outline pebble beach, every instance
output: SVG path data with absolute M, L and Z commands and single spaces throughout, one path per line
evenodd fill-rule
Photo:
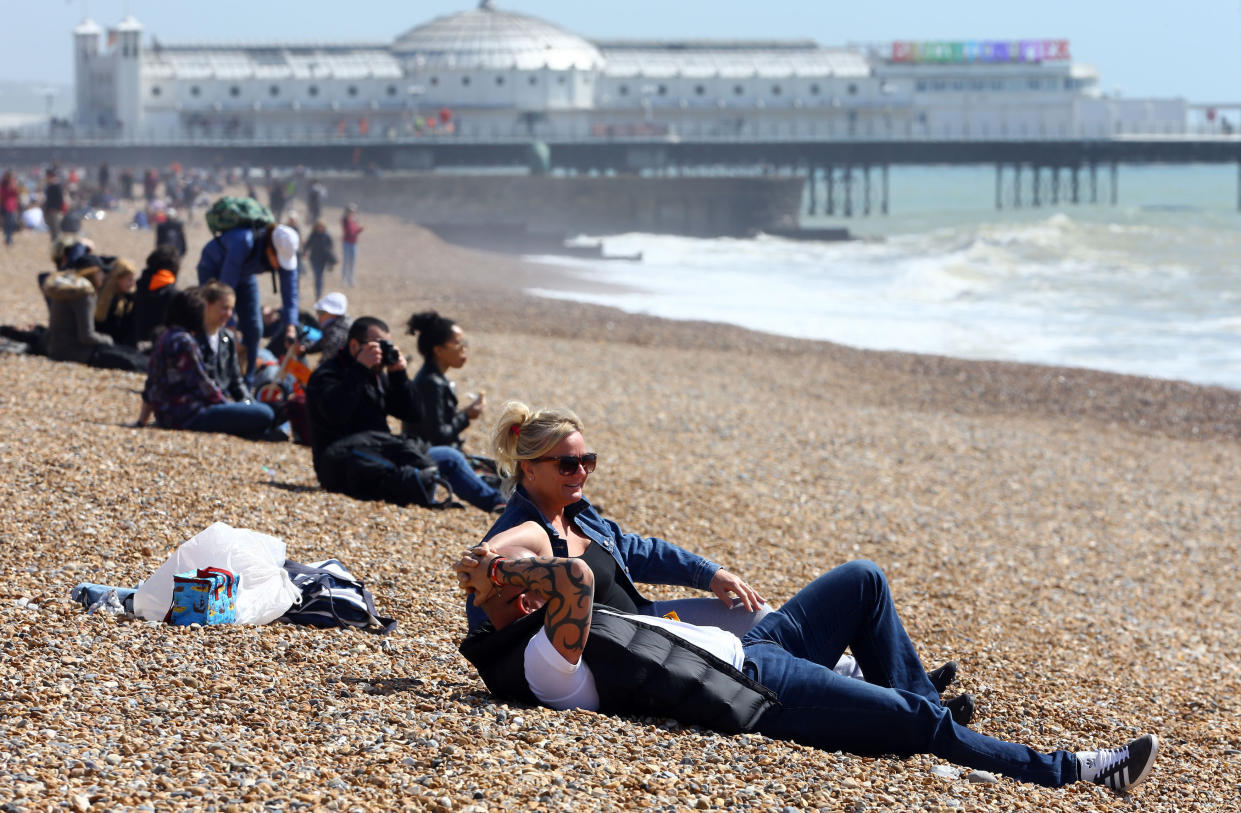
M 353 500 L 318 488 L 307 447 L 127 426 L 137 416 L 143 376 L 0 352 L 0 811 L 87 810 L 608 810 L 1231 811 L 1241 809 L 1241 500 L 1241 392 L 1083 370 L 864 351 L 704 323 L 666 321 L 589 305 L 528 297 L 523 289 L 593 285 L 552 267 L 446 245 L 423 228 L 363 208 L 356 288 L 348 289 L 350 313 L 387 319 L 398 347 L 415 352 L 403 326 L 411 312 L 435 307 L 470 334 L 470 363 L 453 374 L 461 393 L 485 391 L 488 411 L 466 431 L 467 450 L 485 454 L 489 425 L 507 398 L 575 409 L 600 460 L 586 494 L 625 529 L 662 537 L 725 564 L 777 605 L 823 571 L 852 558 L 874 559 L 886 572 L 904 622 L 928 667 L 953 658 L 962 666 L 958 690 L 976 694 L 975 730 L 1045 750 L 1121 745 L 1147 731 L 1162 738 L 1152 777 L 1126 797 L 1084 782 L 1054 790 L 972 772 L 933 757 L 864 758 L 751 736 L 725 736 L 659 719 L 625 719 L 496 703 L 455 648 L 466 627 L 450 562 L 483 535 L 493 518 L 472 508 L 439 512 Z M 217 520 L 280 537 L 298 562 L 338 557 L 373 590 L 380 612 L 400 622 L 391 636 L 281 625 L 190 628 L 87 613 L 68 596 L 77 582 L 136 586 L 181 543 Z M 0 323 L 46 322 L 34 274 L 49 269 L 47 235 L 22 233 L 0 255 Z M 152 247 L 152 232 L 127 230 L 125 212 L 85 224 L 99 251 L 142 262 Z M 186 227 L 191 246 L 180 285 L 193 284 L 198 251 L 209 236 L 200 216 Z M 649 586 L 649 598 L 691 595 L 677 588 Z M 304 310 L 314 300 L 311 275 L 302 276 Z M 339 209 L 325 217 L 338 238 Z

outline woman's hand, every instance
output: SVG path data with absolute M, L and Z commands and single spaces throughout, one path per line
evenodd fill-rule
M 710 584 L 711 591 L 731 608 L 733 604 L 732 595 L 738 596 L 746 610 L 753 612 L 767 601 L 743 580 L 731 572 L 722 568 L 715 573 Z
M 489 564 L 498 556 L 488 546 L 481 545 L 464 552 L 461 557 L 452 567 L 456 573 L 460 587 L 468 593 L 474 596 L 475 605 L 481 604 L 496 589 L 488 577 Z

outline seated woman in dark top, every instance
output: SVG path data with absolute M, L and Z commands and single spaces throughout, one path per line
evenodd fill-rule
M 112 265 L 98 293 L 94 314 L 96 330 L 111 337 L 115 344 L 136 347 L 138 339 L 135 309 L 136 269 L 128 260 L 118 258 Z
M 432 311 L 411 315 L 408 324 L 409 334 L 418 334 L 417 347 L 425 362 L 408 385 L 419 416 L 418 423 L 405 422 L 403 428 L 407 436 L 420 438 L 430 444 L 429 453 L 457 494 L 472 504 L 485 510 L 495 510 L 503 507 L 504 501 L 499 491 L 480 477 L 461 450 L 462 442 L 459 434 L 483 411 L 483 396 L 479 394 L 465 410 L 459 410 L 453 384 L 444 373 L 449 369 L 458 369 L 465 365 L 468 355 L 468 343 L 461 328 L 452 321 Z
M 180 269 L 180 257 L 173 245 L 161 245 L 148 255 L 145 267 L 137 283 L 134 298 L 135 329 L 138 341 L 153 341 L 158 329 L 163 325 L 168 304 L 176 292 L 177 277 Z
M 236 299 L 234 290 L 229 286 L 214 280 L 199 288 L 205 305 L 202 329 L 196 334 L 205 369 L 220 390 L 232 401 L 241 403 L 252 402 L 254 398 L 241 373 L 236 338 L 226 326 L 233 314 Z
M 226 433 L 254 439 L 263 437 L 271 427 L 274 417 L 272 409 L 265 404 L 233 401 L 221 390 L 206 369 L 196 335 L 204 331 L 206 303 L 199 288 L 192 288 L 177 293 L 169 304 L 165 329 L 154 346 L 143 396 L 143 409 L 135 425 L 145 425 L 153 412 L 158 425 L 163 428 Z
M 445 374 L 450 369 L 460 369 L 468 361 L 468 342 L 460 325 L 434 311 L 413 314 L 407 323 L 410 335 L 417 334 L 417 348 L 424 361 L 410 385 L 421 416 L 418 425 L 405 425 L 405 434 L 419 437 L 434 446 L 451 446 L 459 449 L 462 445 L 460 434 L 473 420 L 481 416 L 484 406 L 484 396 L 480 393 L 465 409 L 458 409 L 459 402 L 455 392 L 455 384 Z

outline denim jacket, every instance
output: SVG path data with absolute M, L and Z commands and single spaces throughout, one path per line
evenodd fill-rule
M 707 590 L 720 565 L 659 538 L 623 532 L 615 521 L 603 518 L 584 497 L 566 510 L 566 516 L 583 534 L 612 554 L 618 564 L 617 577 L 628 579 L 629 592 L 640 595 L 634 586 L 635 582 L 684 586 Z M 538 522 L 547 533 L 555 556 L 568 556 L 567 542 L 559 536 L 550 522 L 519 486 L 508 501 L 506 509 L 483 538 L 484 543 L 496 535 L 528 521 Z M 483 613 L 468 602 L 468 614 L 471 628 L 486 619 Z

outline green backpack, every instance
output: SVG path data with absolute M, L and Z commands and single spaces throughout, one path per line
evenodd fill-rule
M 210 231 L 216 235 L 239 226 L 257 227 L 275 223 L 275 219 L 270 210 L 252 198 L 246 197 L 224 196 L 217 200 L 205 214 L 206 223 Z

